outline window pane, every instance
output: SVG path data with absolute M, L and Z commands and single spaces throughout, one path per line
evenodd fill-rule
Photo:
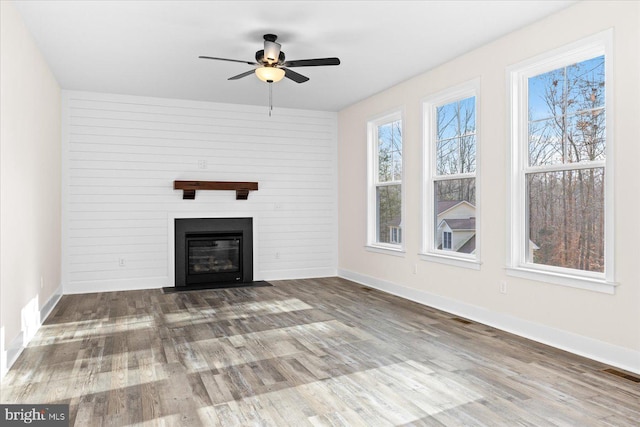
M 434 246 L 438 249 L 445 249 L 462 253 L 475 254 L 476 240 L 475 178 L 435 181 L 435 205 L 436 213 Z
M 475 128 L 475 97 L 470 97 L 441 106 L 437 108 L 436 171 L 437 175 L 443 175 L 475 172 L 476 143 Z
M 395 243 L 400 244 L 402 239 L 401 234 L 402 225 L 401 210 L 401 185 L 387 185 L 385 186 L 377 186 L 376 191 L 377 221 L 377 242 L 382 243 Z M 392 241 L 392 228 L 398 228 L 397 238 L 397 242 Z
M 555 119 L 542 120 L 529 123 L 529 165 L 532 166 L 559 164 L 563 163 L 564 155 L 563 127 L 564 123 L 554 118 Z
M 458 102 L 459 106 L 459 118 L 460 122 L 459 129 L 459 135 L 465 135 L 471 133 L 475 133 L 476 124 L 475 121 L 475 97 L 469 97 Z
M 460 165 L 462 173 L 471 173 L 475 172 L 476 164 L 476 138 L 475 134 L 471 135 L 465 136 L 460 139 Z
M 599 168 L 527 174 L 527 188 L 529 237 L 527 247 L 527 262 L 597 272 L 604 272 L 604 168 Z
M 402 146 L 401 121 L 395 121 L 378 127 L 378 182 L 400 181 L 402 177 Z
M 437 107 L 437 140 L 452 138 L 459 135 L 457 116 L 457 103 L 452 103 Z
M 436 173 L 439 175 L 445 175 L 458 173 L 459 171 L 458 167 L 460 162 L 459 157 L 459 138 L 453 138 L 442 140 L 437 142 L 436 153 Z
M 605 92 L 604 79 L 604 55 L 542 74 L 528 79 L 529 153 L 529 165 L 534 166 L 602 160 L 605 154 L 605 126 L 604 103 Z
M 568 67 L 566 72 L 567 86 L 567 114 L 574 113 L 580 111 L 588 111 L 597 108 L 604 107 L 605 87 L 604 80 L 605 76 L 604 61 L 604 56 L 600 56 L 595 58 L 572 65 Z
M 547 119 L 556 116 L 562 115 L 562 103 L 565 87 L 565 69 L 561 68 L 528 79 L 528 104 L 529 120 L 532 121 Z
M 593 110 L 593 111 L 572 116 L 568 120 L 568 127 L 567 162 L 579 162 L 601 160 L 605 160 L 605 115 L 603 110 Z

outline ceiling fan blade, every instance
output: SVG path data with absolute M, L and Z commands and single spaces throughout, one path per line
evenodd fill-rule
M 282 69 L 285 71 L 285 77 L 286 77 L 298 83 L 302 83 L 307 81 L 310 79 L 309 78 L 296 72 L 289 69 L 283 67 Z
M 248 64 L 251 65 L 258 65 L 256 62 L 239 60 L 224 58 L 215 57 L 203 56 L 199 56 L 199 58 L 204 59 L 218 60 L 225 61 L 235 62 Z
M 252 69 L 252 70 L 236 75 L 229 78 L 227 79 L 230 80 L 237 80 L 244 77 L 248 76 L 255 73 L 255 70 Z
M 312 59 L 298 60 L 286 61 L 283 65 L 287 67 L 298 67 L 315 66 L 319 66 L 340 65 L 340 59 L 335 57 L 329 58 L 322 58 Z

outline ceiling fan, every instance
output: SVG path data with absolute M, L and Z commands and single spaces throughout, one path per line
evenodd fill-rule
M 337 57 L 297 60 L 285 60 L 285 55 L 281 48 L 281 44 L 276 42 L 277 36 L 273 34 L 264 34 L 264 49 L 257 51 L 255 55 L 255 61 L 247 61 L 217 57 L 203 56 L 199 56 L 199 58 L 243 63 L 250 65 L 256 66 L 256 68 L 231 77 L 227 80 L 236 80 L 255 73 L 259 79 L 268 83 L 273 83 L 281 80 L 285 77 L 298 83 L 307 82 L 309 78 L 290 69 L 294 67 L 325 66 L 340 65 L 340 61 Z

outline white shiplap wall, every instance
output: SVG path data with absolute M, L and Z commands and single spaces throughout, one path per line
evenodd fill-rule
M 254 279 L 267 280 L 335 275 L 337 266 L 337 113 L 275 108 L 272 117 L 268 116 L 266 107 L 261 107 L 68 91 L 63 94 L 63 281 L 66 293 L 160 287 L 169 285 L 170 228 L 168 217 L 191 217 L 250 216 L 255 218 L 254 231 L 258 245 L 254 261 Z M 182 192 L 172 189 L 174 180 L 258 181 L 259 191 L 250 193 L 247 201 L 236 201 L 234 191 L 198 191 L 195 200 L 182 200 Z

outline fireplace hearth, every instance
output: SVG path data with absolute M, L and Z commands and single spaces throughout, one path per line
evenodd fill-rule
M 204 285 L 212 287 L 225 287 L 231 284 L 251 283 L 253 279 L 253 253 L 252 218 L 187 218 L 183 219 L 175 219 L 175 287 L 200 287 Z

